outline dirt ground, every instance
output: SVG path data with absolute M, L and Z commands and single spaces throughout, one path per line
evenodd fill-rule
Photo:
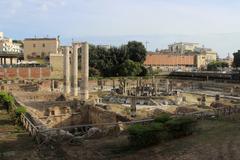
M 69 155 L 69 159 L 100 160 L 110 159 L 117 160 L 184 160 L 239 160 L 240 154 L 240 130 L 239 123 L 240 125 L 240 120 L 234 121 L 226 119 L 222 120 L 208 120 L 200 121 L 198 125 L 198 129 L 194 135 L 184 138 L 161 144 L 152 147 L 139 150 L 135 150 L 131 148 L 128 144 L 127 137 L 123 137 L 108 139 L 88 141 L 83 144 L 79 146 L 63 146 L 65 151 Z
M 204 160 L 239 160 L 240 154 L 240 115 L 235 116 L 235 120 L 226 119 L 216 120 L 207 120 L 199 121 L 197 131 L 191 136 L 158 145 L 151 147 L 138 150 L 129 147 L 127 136 L 114 137 L 95 140 L 88 140 L 79 145 L 73 145 L 68 143 L 64 143 L 56 145 L 47 146 L 43 145 L 39 147 L 30 136 L 22 129 L 14 125 L 13 124 L 8 114 L 5 112 L 0 111 L 0 159 L 3 160 L 75 160 Z
M 33 140 L 29 135 L 28 133 L 24 131 L 21 127 L 15 126 L 11 119 L 9 115 L 6 111 L 0 110 L 0 159 L 3 160 L 9 160 L 26 159 L 24 160 L 31 159 L 35 160 L 39 159 L 37 157 L 36 146 L 33 141 Z

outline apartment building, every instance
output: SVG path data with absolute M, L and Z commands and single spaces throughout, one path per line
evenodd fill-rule
M 2 32 L 0 32 L 0 53 L 5 54 L 19 54 L 23 52 L 22 44 L 18 43 L 14 43 L 12 39 L 10 38 L 4 37 L 4 33 Z
M 50 54 L 58 54 L 58 52 L 60 44 L 59 38 L 28 38 L 24 39 L 24 59 L 26 60 L 40 58 L 45 59 L 49 59 Z

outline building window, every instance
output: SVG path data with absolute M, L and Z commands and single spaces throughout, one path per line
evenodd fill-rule
M 45 44 L 43 42 L 42 47 L 45 47 Z
M 33 44 L 34 49 L 36 46 L 36 44 Z

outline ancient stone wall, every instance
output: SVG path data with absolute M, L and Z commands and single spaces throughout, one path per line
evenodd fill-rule
M 50 78 L 51 74 L 51 69 L 47 67 L 18 67 L 16 68 L 0 68 L 0 79 L 22 79 L 26 80 L 27 79 L 35 79 Z
M 93 124 L 98 123 L 112 123 L 117 121 L 117 117 L 116 113 L 105 110 L 101 108 L 97 107 L 90 106 L 89 109 L 89 123 Z

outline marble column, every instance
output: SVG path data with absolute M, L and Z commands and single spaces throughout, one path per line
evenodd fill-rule
M 88 82 L 89 76 L 89 46 L 87 42 L 83 42 L 85 43 L 82 43 L 81 64 L 81 79 L 82 79 L 80 87 L 81 100 L 85 101 L 86 100 L 89 98 Z
M 73 96 L 77 97 L 78 95 L 78 53 L 79 45 L 77 43 L 73 43 L 73 47 L 72 60 L 71 67 L 72 65 L 72 77 L 71 75 L 72 79 L 73 95 Z
M 70 59 L 69 54 L 70 50 L 69 47 L 65 47 L 64 50 L 64 93 L 65 95 L 69 95 L 71 91 L 70 84 L 70 61 L 69 57 Z

